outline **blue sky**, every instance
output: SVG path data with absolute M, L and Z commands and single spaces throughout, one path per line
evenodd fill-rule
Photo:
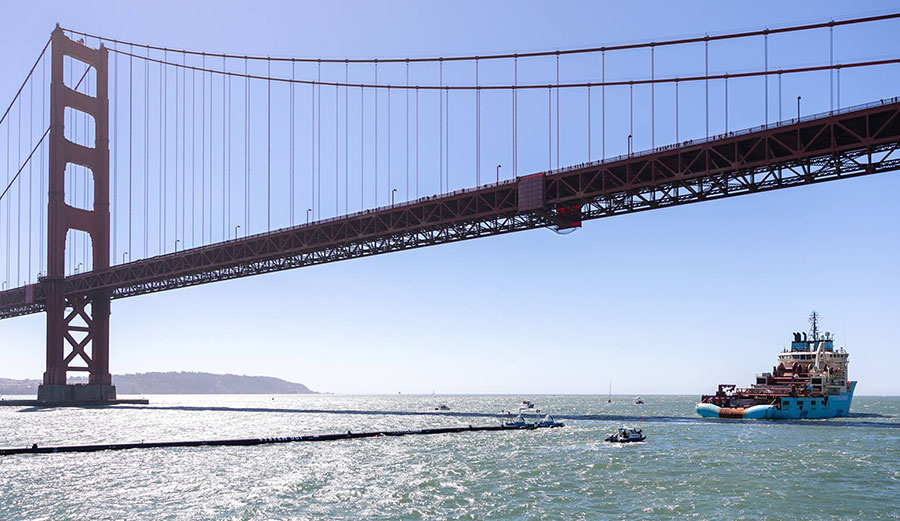
M 862 394 L 900 394 L 895 372 L 900 356 L 892 346 L 899 300 L 897 173 L 888 174 L 589 222 L 568 237 L 540 230 L 303 269 L 113 302 L 111 368 L 114 373 L 185 370 L 273 375 L 305 384 L 316 390 L 344 393 L 484 393 L 605 393 L 611 379 L 615 393 L 703 393 L 721 382 L 748 384 L 756 372 L 768 370 L 793 331 L 805 329 L 812 308 L 822 313 L 824 324 L 851 353 L 851 372 Z M 85 31 L 142 42 L 209 51 L 312 57 L 390 57 L 480 54 L 596 46 L 790 25 L 890 11 L 890 4 L 822 2 L 691 3 L 655 2 L 380 3 L 210 2 L 175 3 L 51 2 L 36 8 L 24 3 L 4 8 L 12 24 L 0 36 L 0 58 L 7 73 L 0 81 L 0 99 L 9 100 L 55 23 Z M 38 378 L 43 371 L 43 315 L 0 321 L 1 377 Z M 835 32 L 836 61 L 898 57 L 897 21 Z M 900 66 L 844 75 L 840 103 L 845 106 L 896 95 Z M 770 40 L 770 68 L 828 63 L 827 31 L 801 38 Z M 520 117 L 520 175 L 547 168 L 546 113 L 535 110 Z M 796 95 L 803 95 L 804 114 L 828 110 L 828 74 L 783 81 L 784 118 L 796 113 Z M 728 126 L 734 130 L 762 123 L 762 80 L 732 84 Z M 710 51 L 711 73 L 762 68 L 762 43 L 719 45 Z M 562 100 L 565 133 L 559 158 L 562 164 L 581 162 L 586 145 L 576 93 Z M 608 92 L 607 156 L 624 152 L 628 130 L 626 91 Z M 702 73 L 702 47 L 657 55 L 657 76 Z M 704 132 L 701 91 L 687 87 L 682 92 L 680 138 L 701 137 Z M 672 91 L 660 87 L 656 94 L 656 145 L 674 141 Z M 607 80 L 648 76 L 645 54 L 607 57 Z M 650 147 L 649 93 L 636 89 L 635 150 Z M 483 145 L 483 174 L 489 178 L 495 163 L 509 164 L 509 151 L 497 131 Z M 564 62 L 563 80 L 597 79 L 595 57 Z M 461 152 L 451 162 L 453 189 L 474 184 Z M 521 82 L 546 78 L 546 63 L 522 71 Z M 712 108 L 711 132 L 723 130 L 723 110 Z M 468 82 L 468 71 L 448 69 L 448 81 Z M 770 84 L 769 119 L 777 120 L 774 80 Z M 711 86 L 711 106 L 723 104 L 721 85 Z M 501 113 L 509 103 L 498 97 L 485 110 Z M 545 107 L 546 93 L 519 103 Z M 487 80 L 503 81 L 503 69 L 486 70 Z M 398 71 L 384 68 L 381 78 L 398 80 Z M 600 154 L 595 126 L 593 156 Z M 381 205 L 391 187 L 383 185 Z

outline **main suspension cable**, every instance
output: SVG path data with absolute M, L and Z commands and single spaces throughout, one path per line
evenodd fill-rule
M 558 84 L 548 83 L 517 84 L 469 85 L 429 85 L 380 84 L 376 82 L 372 84 L 360 83 L 349 83 L 330 81 L 295 79 L 284 77 L 269 77 L 262 75 L 244 74 L 170 62 L 151 57 L 137 55 L 121 50 L 109 49 L 112 52 L 155 63 L 165 63 L 174 67 L 179 67 L 204 73 L 226 75 L 248 79 L 319 86 L 358 87 L 372 89 L 415 89 L 445 91 L 452 90 L 527 90 L 551 88 L 560 89 L 659 84 L 668 83 L 716 80 L 724 79 L 726 74 L 709 74 L 680 77 L 676 76 L 663 78 L 589 82 L 562 83 Z M 888 59 L 873 60 L 826 65 L 816 65 L 774 70 L 756 70 L 727 74 L 731 78 L 742 78 L 823 71 L 834 69 L 845 69 L 885 65 L 900 63 L 900 58 L 886 58 Z
M 773 29 L 769 28 L 708 36 L 680 38 L 659 41 L 548 51 L 538 51 L 512 54 L 506 53 L 472 56 L 388 58 L 362 58 L 358 59 L 340 58 L 308 58 L 253 56 L 241 54 L 215 53 L 150 45 L 115 39 L 67 28 L 62 29 L 72 34 L 95 39 L 101 42 L 124 44 L 157 51 L 170 51 L 201 56 L 223 56 L 227 58 L 263 61 L 265 60 L 291 62 L 316 63 L 402 63 L 407 61 L 415 63 L 451 61 L 497 60 L 519 58 L 545 57 L 555 55 L 569 55 L 629 50 L 653 47 L 669 46 L 761 36 L 768 34 L 778 34 L 841 26 L 875 22 L 900 18 L 900 12 L 854 18 L 783 27 Z

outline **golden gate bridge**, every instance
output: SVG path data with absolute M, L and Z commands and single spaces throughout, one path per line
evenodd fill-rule
M 476 56 L 340 59 L 255 56 L 166 48 L 56 27 L 0 119 L 0 220 L 0 319 L 46 311 L 46 364 L 40 402 L 102 402 L 116 399 L 109 370 L 109 309 L 113 299 L 395 251 L 537 228 L 566 233 L 593 219 L 896 170 L 900 159 L 900 100 L 892 96 L 853 106 L 841 105 L 842 76 L 900 65 L 900 56 L 834 60 L 835 34 L 844 28 L 897 22 L 898 13 L 785 27 L 602 47 Z M 827 34 L 827 62 L 791 66 L 790 47 L 771 53 L 779 38 Z M 751 48 L 760 66 L 729 72 L 715 47 L 735 43 Z M 782 83 L 809 77 L 804 92 L 829 101 L 804 116 L 801 95 L 785 98 Z M 606 63 L 616 55 L 646 62 L 646 76 L 618 78 Z M 759 105 L 757 126 L 735 129 L 734 118 Z M 88 385 L 67 385 L 67 374 L 87 371 Z M 650 135 L 638 136 L 634 115 L 649 121 Z M 693 60 L 674 55 L 685 48 Z M 638 138 L 650 147 L 636 152 Z

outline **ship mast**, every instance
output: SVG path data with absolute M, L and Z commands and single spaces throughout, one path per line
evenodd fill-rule
M 811 340 L 815 342 L 819 340 L 818 327 L 818 323 L 819 315 L 817 311 L 813 310 L 809 318 L 809 322 L 811 323 L 811 327 L 810 334 Z

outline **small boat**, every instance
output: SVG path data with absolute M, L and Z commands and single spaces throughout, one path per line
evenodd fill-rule
M 645 403 L 642 399 L 641 397 L 637 397 L 634 403 L 637 404 L 643 404 Z
M 514 420 L 505 422 L 503 426 L 507 428 L 519 428 L 524 429 L 528 428 L 532 428 L 536 425 L 533 423 L 529 423 L 525 421 L 521 414 L 518 414 Z
M 535 408 L 535 404 L 530 400 L 523 400 L 519 406 L 518 410 L 520 412 L 532 410 Z
M 549 413 L 544 418 L 544 419 L 536 423 L 536 427 L 553 428 L 558 427 L 562 427 L 565 425 L 561 422 L 558 422 L 553 419 Z
M 433 409 L 436 411 L 450 411 L 450 407 L 446 404 L 442 403 L 440 404 Z
M 617 443 L 622 443 L 641 442 L 645 440 L 645 437 L 642 433 L 641 429 L 637 429 L 621 426 L 615 434 L 608 436 L 605 440 L 606 442 Z

